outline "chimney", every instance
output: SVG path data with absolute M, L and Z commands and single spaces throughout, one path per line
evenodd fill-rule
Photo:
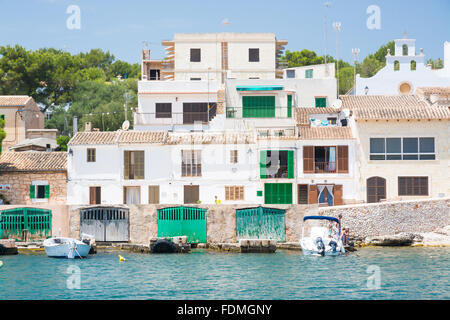
M 92 123 L 90 122 L 86 122 L 85 125 L 85 132 L 91 132 L 92 128 Z
M 78 120 L 77 116 L 74 116 L 73 121 L 73 134 L 74 136 L 77 132 L 78 130 L 78 123 L 77 119 Z

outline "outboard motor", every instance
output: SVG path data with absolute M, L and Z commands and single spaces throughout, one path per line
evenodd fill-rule
M 330 240 L 329 244 L 332 249 L 333 254 L 334 253 L 336 252 L 337 244 L 334 240 Z
M 325 254 L 325 246 L 321 237 L 319 237 L 315 239 L 314 243 L 316 246 L 320 255 L 324 256 Z

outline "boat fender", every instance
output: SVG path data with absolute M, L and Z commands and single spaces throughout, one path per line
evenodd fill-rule
M 331 246 L 333 253 L 336 252 L 337 243 L 333 240 L 330 240 L 329 245 Z
M 118 254 L 119 260 L 119 262 L 123 262 L 127 260 L 123 257 L 124 256 L 119 255 Z
M 319 254 L 321 254 L 323 256 L 325 253 L 325 246 L 323 242 L 321 237 L 317 237 L 314 242 L 314 243 L 316 246 L 318 250 Z
M 159 239 L 152 245 L 151 250 L 152 253 L 175 253 L 176 251 L 176 247 L 173 242 L 170 241 L 165 239 Z

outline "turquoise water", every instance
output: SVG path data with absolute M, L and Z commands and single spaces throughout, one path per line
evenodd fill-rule
M 196 249 L 190 254 L 166 255 L 121 253 L 128 260 L 119 264 L 117 252 L 103 252 L 83 260 L 51 259 L 42 254 L 27 254 L 0 257 L 4 264 L 0 271 L 0 299 L 450 299 L 450 248 L 365 248 L 341 257 L 324 257 L 304 256 L 295 251 L 278 251 L 274 254 L 230 254 Z M 72 265 L 80 268 L 80 289 L 67 289 L 67 279 L 71 276 L 66 270 Z M 367 273 L 367 268 L 372 265 L 378 266 L 380 271 L 380 289 L 368 289 L 368 279 L 373 273 Z M 372 288 L 376 287 L 376 281 L 370 281 Z

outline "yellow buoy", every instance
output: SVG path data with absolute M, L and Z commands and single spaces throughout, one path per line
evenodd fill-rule
M 119 255 L 118 255 L 120 263 L 121 262 L 126 261 L 126 260 L 123 256 Z

